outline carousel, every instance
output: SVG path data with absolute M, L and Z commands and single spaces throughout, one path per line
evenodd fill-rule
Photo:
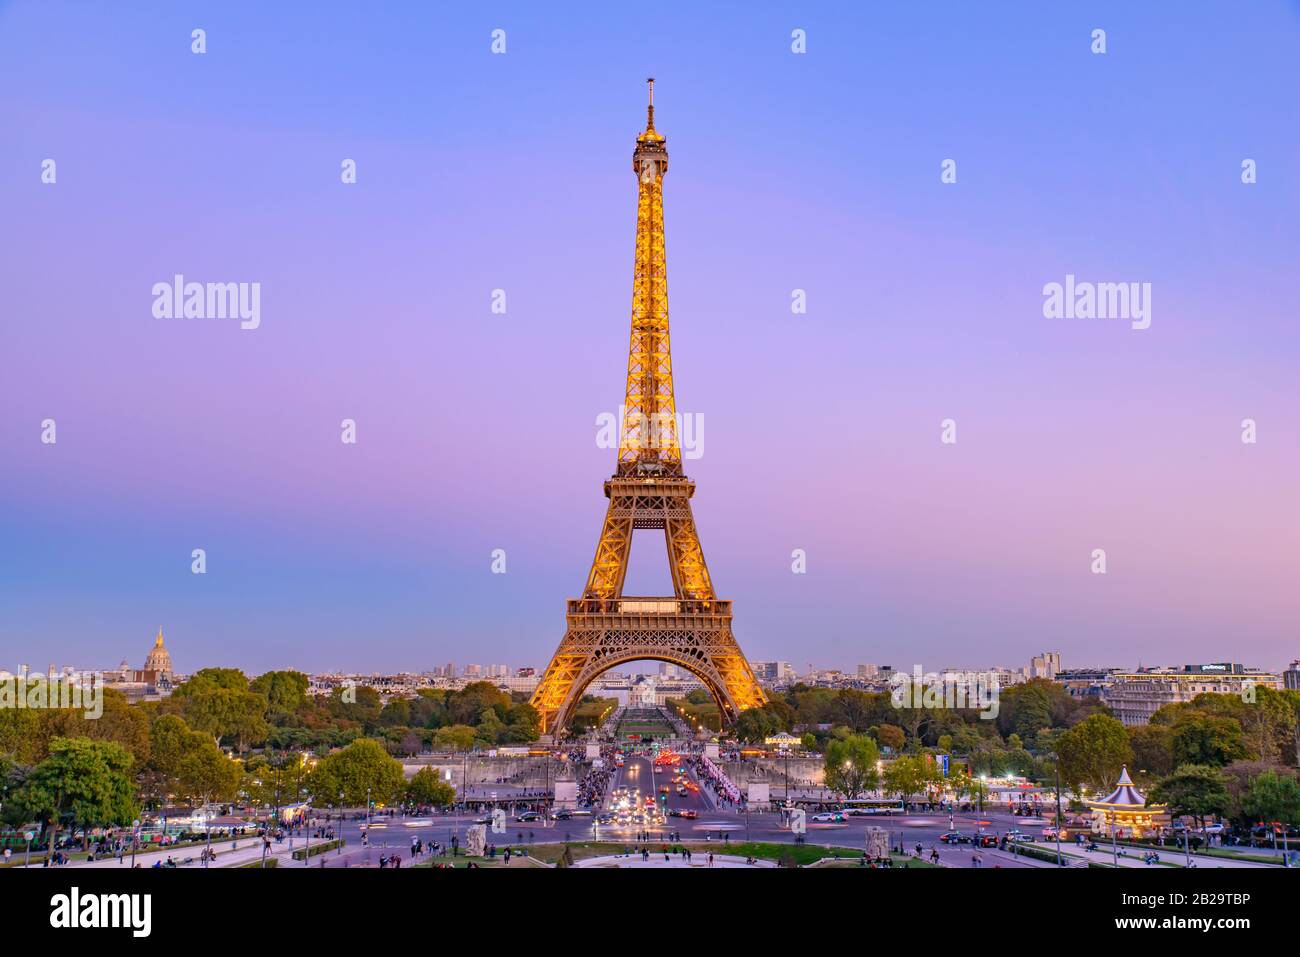
M 1092 813 L 1092 833 L 1119 838 L 1139 838 L 1158 834 L 1170 821 L 1166 805 L 1148 805 L 1145 796 L 1133 783 L 1124 765 L 1115 790 L 1100 800 L 1086 802 Z

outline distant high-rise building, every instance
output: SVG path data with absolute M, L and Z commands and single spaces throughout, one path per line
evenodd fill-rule
M 859 664 L 857 667 L 857 676 L 860 678 L 876 678 L 879 674 L 879 666 L 872 664 Z
M 788 661 L 762 661 L 750 663 L 756 677 L 760 682 L 775 683 L 785 683 L 793 681 L 795 677 L 794 669 Z
M 1030 662 L 1027 677 L 1032 678 L 1045 678 L 1050 680 L 1055 679 L 1057 673 L 1061 671 L 1061 657 L 1059 652 L 1045 652 L 1040 655 L 1033 657 Z
M 464 669 L 464 677 L 469 678 L 476 678 L 482 676 L 482 666 L 475 664 L 467 664 Z
M 1282 677 L 1285 690 L 1300 690 L 1300 659 L 1297 660 L 1293 660 L 1289 667 L 1284 671 Z
M 454 662 L 448 662 L 445 667 L 444 676 L 448 678 L 456 678 L 456 666 Z
M 533 677 L 536 675 L 536 669 L 533 667 L 520 667 L 517 671 L 517 676 L 522 678 Z

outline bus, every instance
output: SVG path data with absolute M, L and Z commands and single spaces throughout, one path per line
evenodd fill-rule
M 778 806 L 803 808 L 808 811 L 840 811 L 846 816 L 889 816 L 902 815 L 905 811 L 904 802 L 898 798 L 863 798 L 850 800 L 842 799 L 829 799 L 806 797 L 797 797 L 784 801 L 777 799 L 773 803 Z

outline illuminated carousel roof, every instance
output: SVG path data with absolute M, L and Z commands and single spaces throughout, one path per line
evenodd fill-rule
M 1143 809 L 1147 807 L 1146 799 L 1142 792 L 1136 788 L 1128 774 L 1126 766 L 1123 766 L 1116 788 L 1102 800 L 1088 802 L 1091 806 L 1121 809 L 1127 808 L 1136 809 Z

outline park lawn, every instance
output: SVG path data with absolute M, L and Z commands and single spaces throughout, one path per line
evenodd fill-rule
M 904 869 L 935 868 L 940 867 L 928 861 L 905 855 L 892 854 L 891 858 L 894 869 Z M 869 869 L 861 865 L 859 861 L 849 858 L 840 858 L 838 859 L 828 859 L 817 865 L 818 869 L 827 868 L 844 869 L 848 868 Z
M 810 844 L 794 844 L 759 842 L 732 842 L 728 844 L 713 842 L 670 842 L 669 847 L 687 847 L 696 855 L 706 855 L 711 851 L 718 854 L 778 861 L 788 853 L 797 865 L 804 866 L 829 857 L 851 860 L 854 867 L 862 852 L 858 849 Z M 548 864 L 555 864 L 562 855 L 566 846 L 570 848 L 573 858 L 579 860 L 597 857 L 623 854 L 633 849 L 634 844 L 621 842 L 588 842 L 583 843 L 536 845 L 530 848 L 530 855 Z M 903 856 L 895 856 L 895 867 L 909 859 Z M 933 866 L 913 859 L 911 866 Z M 662 846 L 653 841 L 651 847 Z
M 1191 856 L 1193 861 L 1201 857 L 1215 857 L 1233 859 L 1248 862 L 1282 866 L 1281 856 L 1270 856 L 1253 853 L 1251 849 L 1237 849 L 1233 847 L 1212 847 L 1194 851 Z M 1182 846 L 1149 844 L 1144 843 L 1120 842 L 1118 846 L 1142 850 L 1153 849 L 1163 857 L 1168 854 L 1172 860 L 1176 856 L 1178 862 L 1177 866 L 1184 866 L 1185 852 Z
M 1225 858 L 1251 862 L 1282 866 L 1282 858 L 1278 856 L 1267 856 L 1247 851 L 1239 851 L 1229 848 L 1217 848 L 1203 849 L 1192 854 L 1192 861 L 1204 856 Z M 1185 854 L 1180 848 L 1178 852 L 1180 861 L 1185 858 Z
M 154 853 L 162 851 L 170 852 L 196 848 L 206 845 L 206 841 L 201 839 L 166 845 L 151 843 L 138 845 L 137 854 Z M 10 861 L 6 863 L 0 857 L 0 869 L 7 867 L 24 866 L 24 856 L 16 849 Z M 89 852 L 83 850 L 63 851 L 70 861 L 85 862 L 89 856 Z M 38 852 L 34 850 L 31 853 L 31 864 L 36 867 L 45 856 L 45 850 Z M 124 856 L 129 859 L 132 851 L 128 848 Z M 236 840 L 249 840 L 252 836 L 246 835 Z M 219 842 L 214 840 L 212 843 L 215 848 Z M 230 840 L 226 837 L 225 842 Z
M 468 864 L 472 859 L 481 868 L 509 869 L 513 870 L 545 867 L 546 865 L 530 857 L 513 855 L 510 863 L 507 865 L 499 854 L 495 859 L 486 857 L 476 858 L 469 858 L 464 856 L 446 857 L 437 857 L 438 863 L 450 863 L 453 868 L 464 869 L 468 868 Z M 432 869 L 432 861 L 423 861 L 410 867 Z

